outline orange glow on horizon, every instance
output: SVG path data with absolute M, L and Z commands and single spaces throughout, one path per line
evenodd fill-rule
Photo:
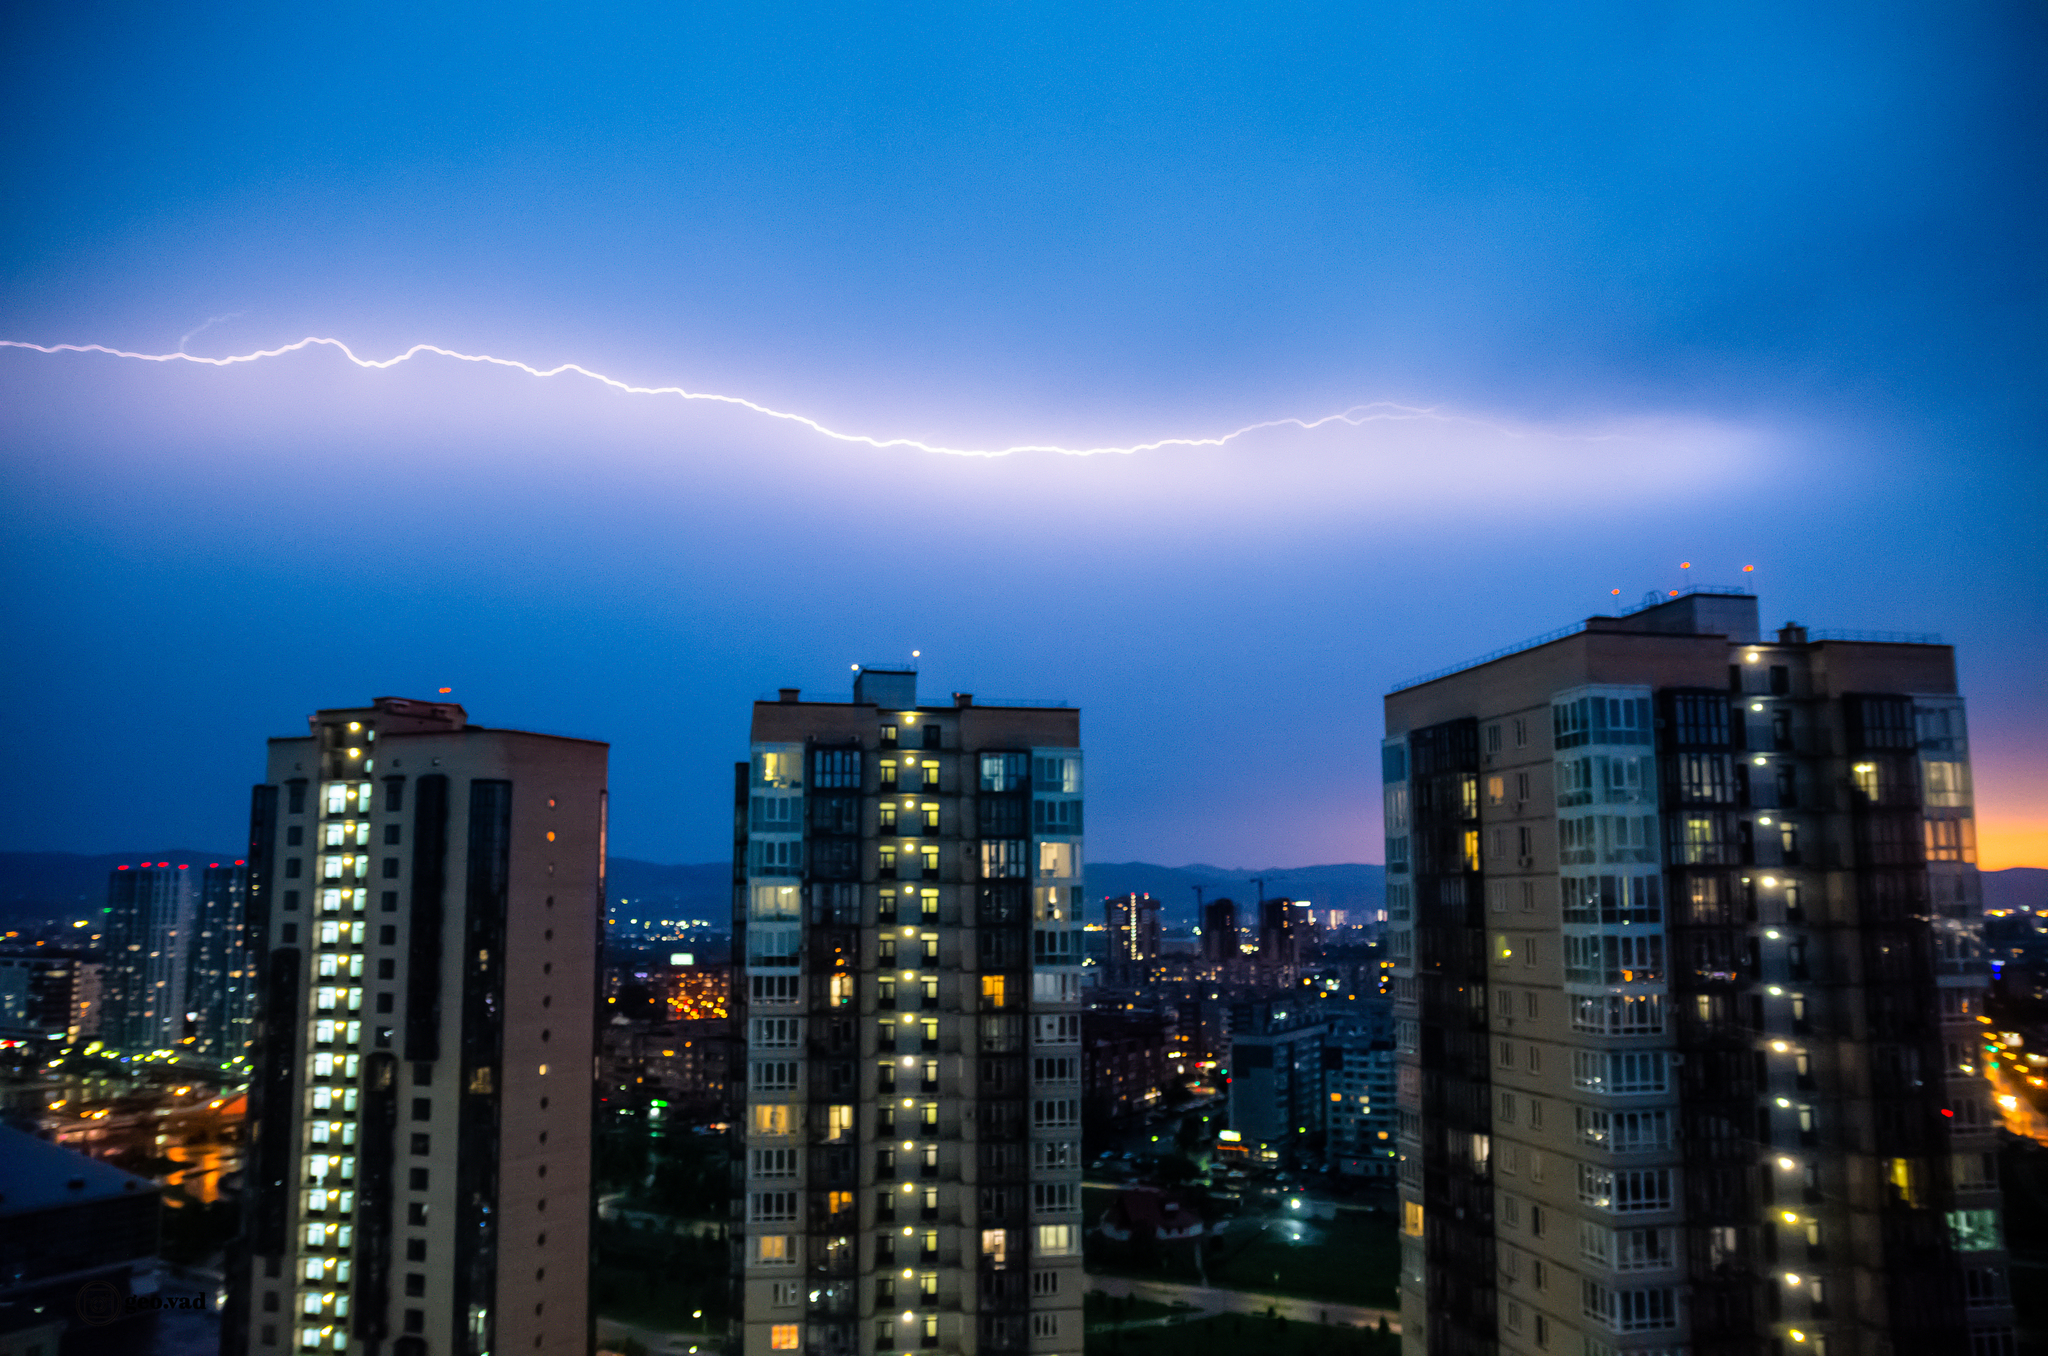
M 1994 871 L 2018 867 L 2048 867 L 2048 824 L 2038 819 L 1992 815 L 1986 815 L 1980 810 L 1978 820 L 1979 870 Z

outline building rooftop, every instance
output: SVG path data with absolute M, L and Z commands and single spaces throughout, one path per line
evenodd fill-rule
M 1684 636 L 1720 635 L 1736 643 L 1764 643 L 1758 623 L 1758 597 L 1740 587 L 1704 585 L 1646 595 L 1641 605 L 1613 615 L 1596 615 L 1474 658 L 1390 685 L 1387 693 L 1394 694 L 1586 632 Z M 1811 629 L 1789 622 L 1778 631 L 1775 643 L 1788 645 L 1830 641 L 1877 644 L 1941 645 L 1940 634 Z
M 158 1184 L 10 1127 L 0 1126 L 0 1220 L 83 1203 L 157 1192 Z

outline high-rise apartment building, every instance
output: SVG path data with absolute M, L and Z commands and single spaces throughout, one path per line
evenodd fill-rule
M 474 726 L 454 703 L 379 698 L 370 706 L 317 712 L 307 736 L 271 740 L 266 781 L 254 790 L 244 937 L 259 976 L 248 1122 L 244 1233 L 232 1262 L 223 1351 L 256 1356 L 390 1352 L 397 1356 L 482 1356 L 494 1352 L 583 1356 L 590 1346 L 587 1294 L 596 978 L 602 919 L 607 748 L 588 741 Z
M 1784 629 L 1760 636 L 1754 596 L 1699 589 L 1396 690 L 1385 700 L 1388 905 L 1399 1066 L 1404 1346 L 1414 1352 L 1688 1353 L 1859 1356 L 1936 1352 L 1999 1356 L 2012 1350 L 1991 1103 L 1977 1067 L 1983 976 L 1967 739 L 1952 650 L 1926 638 Z
M 245 1058 L 254 972 L 243 940 L 248 874 L 246 862 L 210 863 L 199 875 L 199 886 L 187 966 L 184 1023 L 191 1049 L 201 1057 L 226 1066 Z
M 99 1038 L 116 1050 L 139 1053 L 176 1047 L 184 1036 L 187 971 L 197 896 L 194 875 L 187 866 L 165 862 L 120 866 L 110 873 L 106 930 L 103 1013 Z
M 1160 902 L 1148 894 L 1131 893 L 1104 898 L 1105 921 L 1109 936 L 1109 982 L 1119 985 L 1134 985 L 1145 981 L 1148 963 L 1161 955 L 1161 931 Z
M 857 676 L 851 702 L 804 702 L 795 688 L 754 706 L 751 761 L 737 768 L 734 938 L 744 978 L 734 988 L 744 1039 L 734 1230 L 739 1349 L 745 1353 L 1078 1353 L 1083 1346 L 1080 1189 L 1082 860 L 1079 711 L 1061 706 L 979 705 L 962 693 L 945 706 L 920 706 L 913 672 L 867 669 Z

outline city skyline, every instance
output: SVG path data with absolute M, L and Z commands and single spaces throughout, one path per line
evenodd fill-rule
M 7 850 L 109 851 L 142 843 L 230 844 L 256 739 L 361 692 L 465 701 L 512 726 L 598 735 L 614 744 L 615 850 L 648 861 L 717 859 L 730 732 L 671 717 L 921 654 L 931 691 L 1000 672 L 1015 694 L 1088 708 L 1101 857 L 1263 866 L 1378 859 L 1377 719 L 1347 717 L 1362 693 L 1689 583 L 1755 584 L 1785 621 L 1937 633 L 1968 657 L 1984 866 L 2048 865 L 2047 606 L 2013 569 L 2039 553 L 2041 362 L 2042 17 L 2004 3 L 1958 13 L 1594 6 L 1555 16 L 1452 7 L 951 14 L 630 12 L 575 26 L 479 9 L 372 18 L 152 16 L 110 33 L 67 11 L 24 16 L 12 47 L 3 340 L 221 358 L 328 335 L 377 362 L 421 344 L 736 396 L 846 432 L 960 448 L 1128 446 L 1390 403 L 1435 417 L 1263 429 L 1220 446 L 982 458 L 846 444 L 744 409 L 653 398 L 433 356 L 367 371 L 325 348 L 232 367 L 0 350 L 7 629 L 18 659 L 1 678 L 10 747 L 46 775 L 0 793 Z M 1176 735 L 1231 705 L 1262 728 L 1321 731 L 1317 753 L 1257 786 Z M 305 603 L 343 590 L 360 639 L 304 670 Z M 138 748 L 181 760 L 179 797 L 109 777 Z M 199 713 L 207 739 L 164 725 L 163 709 Z

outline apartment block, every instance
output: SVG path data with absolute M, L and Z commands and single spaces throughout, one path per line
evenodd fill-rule
M 485 1356 L 492 1351 L 584 1356 L 592 1343 L 587 1301 L 597 965 L 602 924 L 607 748 L 588 741 L 473 726 L 457 704 L 381 697 L 368 706 L 318 711 L 307 735 L 270 741 L 266 781 L 254 788 L 243 939 L 257 972 L 244 1234 L 231 1258 L 222 1350 L 254 1356 L 391 1351 L 396 1356 Z
M 1397 1034 L 1404 1347 L 1417 1353 L 1635 1353 L 2003 1356 L 2013 1350 L 1992 1105 L 1976 1064 L 1984 983 L 1966 721 L 1951 649 L 1928 637 L 1758 628 L 1757 598 L 1736 590 L 1694 590 L 1396 689 L 1386 700 L 1385 782 L 1389 928 Z
M 104 991 L 100 1038 L 115 1050 L 136 1053 L 171 1049 L 180 1043 L 185 1030 L 187 963 L 192 944 L 197 896 L 195 877 L 188 866 L 165 862 L 120 866 L 110 873 L 103 982 Z
M 199 874 L 199 886 L 187 965 L 184 1033 L 190 1049 L 200 1057 L 227 1066 L 239 1066 L 245 1058 L 254 974 L 246 947 L 244 922 L 248 874 L 246 861 L 209 863 Z
M 744 973 L 734 995 L 744 1036 L 733 1238 L 740 1309 L 735 1348 L 745 1353 L 1079 1353 L 1083 1346 L 1080 1193 L 1082 840 L 1079 711 L 1055 704 L 978 704 L 966 693 L 943 705 L 920 705 L 912 671 L 860 671 L 850 701 L 803 701 L 795 688 L 753 706 L 751 761 L 736 768 L 735 956 Z

